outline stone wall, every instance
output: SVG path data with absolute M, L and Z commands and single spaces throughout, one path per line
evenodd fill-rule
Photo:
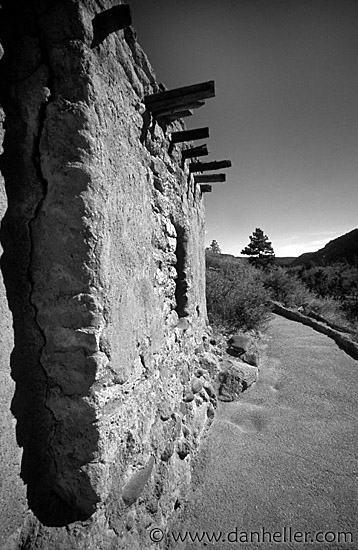
M 22 449 L 21 477 L 26 486 L 29 511 L 17 547 L 47 549 L 152 548 L 147 531 L 150 525 L 163 525 L 178 506 L 190 483 L 190 462 L 202 434 L 213 417 L 215 400 L 210 389 L 208 372 L 199 367 L 206 327 L 204 252 L 204 212 L 202 198 L 181 162 L 180 146 L 169 151 L 170 131 L 183 129 L 180 121 L 163 127 L 151 121 L 143 103 L 144 95 L 159 89 L 147 58 L 137 43 L 131 26 L 93 40 L 93 22 L 97 14 L 120 3 L 114 0 L 36 0 L 24 2 L 3 1 L 1 38 L 5 53 L 0 65 L 0 101 L 6 116 L 6 130 L 0 168 L 5 179 L 8 207 L 1 228 L 2 270 L 13 320 L 15 345 L 11 358 L 11 372 L 17 386 L 11 408 L 16 419 L 17 443 Z M 206 391 L 194 375 L 205 380 Z
M 22 522 L 26 508 L 24 487 L 20 477 L 20 470 L 21 452 L 16 442 L 15 431 L 16 422 L 10 410 L 10 405 L 15 389 L 15 385 L 10 375 L 10 356 L 13 346 L 12 320 L 6 297 L 6 292 L 2 277 L 0 272 L 0 334 L 1 342 L 0 365 L 0 462 L 1 466 L 0 473 L 0 519 L 1 523 L 0 536 L 0 547 L 11 534 Z M 7 208 L 7 202 L 4 181 L 0 171 L 0 218 L 2 218 Z M 4 134 L 3 124 L 4 120 L 4 113 L 0 106 L 0 154 L 1 156 Z M 0 43 L 0 60 L 3 52 Z M 3 249 L 0 244 L 0 255 Z

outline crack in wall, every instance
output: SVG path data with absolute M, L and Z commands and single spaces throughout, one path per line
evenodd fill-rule
M 4 144 L 4 151 L 1 161 L 8 201 L 8 208 L 2 223 L 1 236 L 4 252 L 2 259 L 2 268 L 9 306 L 13 316 L 15 343 L 11 358 L 12 375 L 16 383 L 16 388 L 11 409 L 17 421 L 17 442 L 23 449 L 21 476 L 27 487 L 28 505 L 44 525 L 60 526 L 76 520 L 86 515 L 68 495 L 61 485 L 63 478 L 63 455 L 59 455 L 62 468 L 58 474 L 57 458 L 62 434 L 58 434 L 59 421 L 49 403 L 50 399 L 62 397 L 63 391 L 47 371 L 44 361 L 44 351 L 48 343 L 46 328 L 40 320 L 40 303 L 35 296 L 40 294 L 36 272 L 39 262 L 39 241 L 41 237 L 41 216 L 49 185 L 42 168 L 44 150 L 43 137 L 46 127 L 49 105 L 53 99 L 55 76 L 51 63 L 49 49 L 52 37 L 47 38 L 42 32 L 35 13 L 30 10 L 24 15 L 25 29 L 20 28 L 19 37 L 13 29 L 21 20 L 11 6 L 7 14 L 8 29 L 0 28 L 8 54 L 2 69 L 1 97 L 7 120 Z M 79 472 L 87 497 L 91 504 L 97 499 L 90 489 L 86 474 Z M 14 68 L 28 75 L 25 79 L 12 78 Z
M 44 403 L 44 407 L 49 413 L 52 419 L 53 424 L 52 429 L 52 434 L 49 438 L 48 445 L 48 452 L 53 462 L 55 469 L 55 476 L 58 469 L 55 454 L 52 448 L 52 441 L 55 439 L 57 422 L 54 413 L 47 403 L 49 397 L 48 376 L 45 368 L 42 362 L 42 355 L 47 343 L 46 333 L 39 321 L 39 310 L 33 298 L 34 294 L 35 284 L 32 273 L 32 268 L 35 244 L 33 227 L 41 212 L 48 190 L 48 183 L 43 173 L 41 164 L 42 160 L 41 155 L 41 140 L 46 122 L 48 105 L 53 93 L 54 83 L 54 78 L 45 40 L 41 35 L 41 31 L 38 26 L 39 45 L 41 54 L 41 64 L 45 65 L 47 72 L 47 86 L 49 93 L 47 97 L 39 106 L 37 121 L 37 134 L 34 139 L 32 157 L 38 180 L 41 184 L 42 194 L 34 210 L 32 218 L 28 222 L 28 229 L 30 246 L 29 251 L 29 261 L 27 271 L 28 280 L 30 284 L 30 288 L 29 301 L 33 308 L 34 312 L 34 319 L 43 341 L 42 347 L 39 351 L 39 361 L 46 379 L 47 385 Z
M 8 200 L 8 207 L 2 223 L 1 234 L 3 247 L 2 268 L 8 301 L 13 317 L 15 344 L 11 357 L 12 376 L 16 382 L 16 389 L 11 408 L 17 420 L 17 438 L 19 446 L 23 447 L 21 475 L 27 486 L 29 499 L 29 484 L 35 475 L 37 461 L 43 464 L 40 450 L 45 437 L 39 436 L 34 445 L 28 445 L 36 424 L 41 422 L 36 398 L 42 398 L 42 377 L 31 378 L 36 371 L 36 361 L 40 342 L 39 331 L 33 332 L 34 313 L 30 313 L 30 309 L 34 311 L 30 301 L 30 292 L 31 286 L 29 277 L 30 253 L 30 232 L 28 223 L 33 211 L 33 202 L 37 195 L 37 189 L 33 188 L 33 193 L 28 193 L 35 181 L 31 181 L 32 171 L 29 165 L 29 158 L 22 154 L 21 139 L 24 135 L 27 143 L 31 140 L 30 132 L 26 133 L 21 101 L 18 96 L 21 86 L 18 82 L 14 83 L 13 72 L 14 57 L 22 51 L 20 46 L 15 43 L 16 14 L 8 10 L 7 28 L 1 27 L 1 33 L 5 48 L 5 54 L 2 69 L 4 78 L 1 95 L 7 121 L 5 130 L 4 151 L 2 158 L 2 168 Z M 25 55 L 20 55 L 21 64 Z M 24 87 L 29 83 L 24 82 Z M 4 86 L 8 81 L 8 87 Z

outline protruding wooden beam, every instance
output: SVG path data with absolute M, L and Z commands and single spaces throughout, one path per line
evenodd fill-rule
M 223 168 L 227 168 L 231 167 L 231 161 L 229 160 L 224 160 L 222 161 L 216 161 L 205 163 L 198 162 L 196 163 L 190 163 L 189 168 L 190 172 L 200 172 L 220 169 Z
M 207 145 L 201 145 L 199 146 L 183 150 L 182 153 L 182 159 L 184 160 L 190 158 L 204 156 L 208 155 L 208 152 Z
M 154 94 L 148 95 L 145 98 L 146 103 L 152 104 L 160 100 L 172 99 L 181 96 L 189 96 L 194 94 L 203 96 L 200 98 L 203 99 L 209 98 L 215 96 L 215 85 L 214 81 L 209 81 L 197 84 L 159 92 Z
M 181 111 L 194 109 L 199 108 L 205 105 L 205 101 L 198 101 L 196 102 L 192 102 L 185 104 L 179 104 L 178 106 L 174 107 L 168 107 L 165 105 L 163 105 L 163 108 L 159 110 L 152 113 L 155 118 L 163 117 L 167 115 L 173 115 Z
M 174 121 L 179 119 L 188 117 L 193 115 L 193 111 L 191 110 L 186 110 L 182 111 L 179 111 L 175 113 L 162 116 L 162 117 L 157 116 L 156 118 L 159 119 L 161 118 L 169 122 Z
M 93 38 L 92 47 L 98 46 L 108 35 L 121 29 L 124 29 L 132 24 L 132 20 L 130 6 L 127 4 L 121 4 L 97 14 L 92 21 L 93 29 Z
M 200 139 L 204 139 L 209 137 L 209 127 L 200 128 L 189 130 L 174 132 L 171 135 L 171 139 L 172 143 L 177 143 L 194 140 Z
M 214 182 L 220 183 L 224 183 L 226 180 L 226 175 L 224 174 L 209 174 L 205 175 L 195 175 L 194 178 L 194 182 L 197 183 L 216 183 Z
M 163 110 L 164 106 L 166 108 L 178 107 L 182 105 L 187 106 L 191 103 L 199 102 L 202 100 L 210 98 L 215 96 L 215 85 L 214 80 L 202 83 L 157 93 L 145 96 L 144 101 L 147 107 L 151 112 Z
M 201 192 L 203 193 L 210 192 L 212 191 L 212 187 L 211 185 L 203 184 L 204 185 L 200 185 Z

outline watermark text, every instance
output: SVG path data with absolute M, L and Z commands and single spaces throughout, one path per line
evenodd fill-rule
M 294 529 L 290 527 L 284 527 L 279 530 L 272 531 L 262 528 L 255 531 L 247 531 L 236 528 L 228 532 L 217 531 L 213 532 L 203 531 L 199 532 L 189 531 L 171 531 L 167 533 L 159 527 L 155 527 L 149 531 L 149 535 L 152 542 L 160 542 L 165 538 L 175 542 L 200 543 L 228 543 L 244 545 L 250 543 L 260 544 L 277 543 L 334 544 L 353 544 L 353 533 L 344 531 L 302 531 Z

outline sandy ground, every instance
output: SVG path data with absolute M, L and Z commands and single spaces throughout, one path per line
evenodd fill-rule
M 216 419 L 200 452 L 194 471 L 193 493 L 180 521 L 170 527 L 167 541 L 170 548 L 215 548 L 219 550 L 242 548 L 313 550 L 311 549 L 358 549 L 358 498 L 358 403 L 357 398 L 358 362 L 345 354 L 328 338 L 300 324 L 275 316 L 269 327 L 265 362 L 261 370 L 259 382 L 244 393 L 238 403 L 220 404 Z M 200 542 L 172 542 L 179 531 L 183 537 L 186 531 L 205 535 Z M 339 535 L 338 532 L 352 532 L 353 544 L 346 544 L 351 535 Z M 215 533 L 216 539 L 208 540 Z

